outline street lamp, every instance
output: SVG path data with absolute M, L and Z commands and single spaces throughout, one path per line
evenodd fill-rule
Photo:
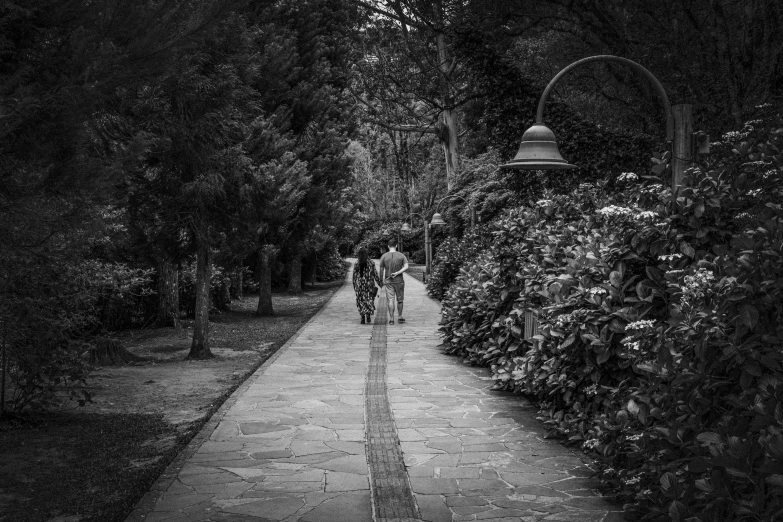
M 457 195 L 447 195 L 438 202 L 435 209 L 436 211 L 433 215 L 430 225 L 444 225 L 447 223 L 443 219 L 441 215 L 438 211 L 440 204 L 447 199 L 453 198 L 457 198 L 461 200 L 467 204 L 469 208 L 470 216 L 470 224 L 471 228 L 474 228 L 476 223 L 476 215 L 475 208 L 466 200 L 462 197 Z
M 597 61 L 617 62 L 629 66 L 650 80 L 663 101 L 666 120 L 666 140 L 674 143 L 672 187 L 674 193 L 681 183 L 683 173 L 692 156 L 690 151 L 692 138 L 691 105 L 676 105 L 673 110 L 667 94 L 659 80 L 648 70 L 632 60 L 611 55 L 598 55 L 579 60 L 562 69 L 548 84 L 539 101 L 535 124 L 525 131 L 517 155 L 510 161 L 500 167 L 505 168 L 523 170 L 562 170 L 578 168 L 564 160 L 559 151 L 554 133 L 543 122 L 544 106 L 555 84 L 566 74 L 574 69 L 586 64 Z
M 430 275 L 431 271 L 431 265 L 430 230 L 430 225 L 424 216 L 418 213 L 411 213 L 405 218 L 407 219 L 413 216 L 418 216 L 423 220 L 425 236 L 425 275 L 424 280 L 426 282 Z M 412 230 L 409 223 L 405 222 L 399 230 L 403 232 L 408 232 Z

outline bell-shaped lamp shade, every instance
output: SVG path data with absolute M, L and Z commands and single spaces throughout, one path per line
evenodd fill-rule
M 518 152 L 512 161 L 500 167 L 521 170 L 561 170 L 578 168 L 564 160 L 559 151 L 554 133 L 542 123 L 536 123 L 524 132 Z
M 411 231 L 411 227 L 408 223 L 404 223 L 401 228 L 400 230 L 403 232 L 407 232 Z
M 443 219 L 440 213 L 435 213 L 432 218 L 432 219 L 430 223 L 432 225 L 445 225 L 446 223 Z

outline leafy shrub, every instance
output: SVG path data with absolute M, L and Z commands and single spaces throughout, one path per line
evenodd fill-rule
M 446 291 L 458 276 L 463 265 L 489 246 L 491 239 L 491 229 L 487 226 L 479 226 L 474 229 L 468 230 L 461 239 L 450 237 L 441 242 L 433 260 L 431 277 L 427 284 L 427 290 L 429 294 L 437 299 L 442 299 Z
M 350 265 L 341 256 L 336 245 L 329 245 L 318 257 L 317 272 L 317 280 L 320 282 L 327 282 L 339 280 L 344 278 Z
M 569 196 L 548 195 L 532 206 L 515 210 L 497 222 L 493 247 L 467 266 L 443 299 L 443 331 L 448 352 L 460 354 L 473 363 L 489 366 L 500 388 L 512 389 L 536 399 L 549 432 L 594 453 L 600 462 L 600 477 L 632 506 L 632 515 L 641 520 L 772 520 L 783 508 L 783 243 L 783 129 L 778 118 L 773 126 L 757 121 L 726 137 L 709 164 L 692 170 L 677 195 L 652 175 L 633 185 L 633 175 L 615 179 L 625 190 L 608 196 L 605 184 L 582 186 Z M 530 310 L 537 312 L 538 335 L 524 340 L 525 317 Z M 656 156 L 655 174 L 664 174 L 668 156 Z
M 64 405 L 73 399 L 82 405 L 89 400 L 89 394 L 83 387 L 90 369 L 84 356 L 89 347 L 86 340 L 103 329 L 106 318 L 116 315 L 117 310 L 130 308 L 127 303 L 135 302 L 149 293 L 151 271 L 130 268 L 121 263 L 109 263 L 92 260 L 51 259 L 23 264 L 14 263 L 9 254 L 1 259 L 6 266 L 14 265 L 14 280 L 6 280 L 7 289 L 0 304 L 0 319 L 4 326 L 0 332 L 0 344 L 7 362 L 8 408 L 16 413 L 30 408 L 41 410 Z

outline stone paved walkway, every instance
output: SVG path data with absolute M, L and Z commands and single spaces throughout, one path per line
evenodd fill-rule
M 555 441 L 545 441 L 533 407 L 518 396 L 492 391 L 486 369 L 465 367 L 455 358 L 440 354 L 437 326 L 440 305 L 427 297 L 422 284 L 406 275 L 405 325 L 388 325 L 379 312 L 374 325 L 359 325 L 352 287 L 348 282 L 300 332 L 238 390 L 139 504 L 127 521 L 236 521 L 371 522 L 420 520 L 435 522 L 484 520 L 502 522 L 543 520 L 613 522 L 622 520 L 620 508 L 604 501 L 593 488 L 597 485 L 580 457 Z

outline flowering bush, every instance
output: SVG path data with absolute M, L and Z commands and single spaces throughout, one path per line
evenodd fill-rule
M 461 269 L 466 262 L 473 259 L 476 255 L 487 247 L 491 241 L 491 232 L 487 226 L 480 226 L 473 230 L 468 230 L 461 239 L 450 237 L 441 242 L 432 263 L 432 273 L 427 285 L 427 290 L 429 294 L 437 299 L 442 299 L 445 292 L 458 276 Z
M 539 403 L 540 417 L 552 433 L 597 455 L 601 478 L 629 503 L 636 520 L 771 520 L 783 510 L 783 238 L 783 127 L 754 122 L 728 143 L 719 144 L 712 163 L 692 170 L 676 195 L 653 175 L 623 185 L 623 192 L 608 196 L 601 185 L 581 187 L 568 196 L 546 195 L 546 204 L 517 209 L 495 223 L 494 242 L 476 261 L 467 265 L 443 298 L 443 328 L 446 350 L 491 368 L 498 387 L 522 392 Z M 537 336 L 525 340 L 525 316 L 536 312 Z M 658 156 L 654 174 L 665 174 L 667 156 Z

